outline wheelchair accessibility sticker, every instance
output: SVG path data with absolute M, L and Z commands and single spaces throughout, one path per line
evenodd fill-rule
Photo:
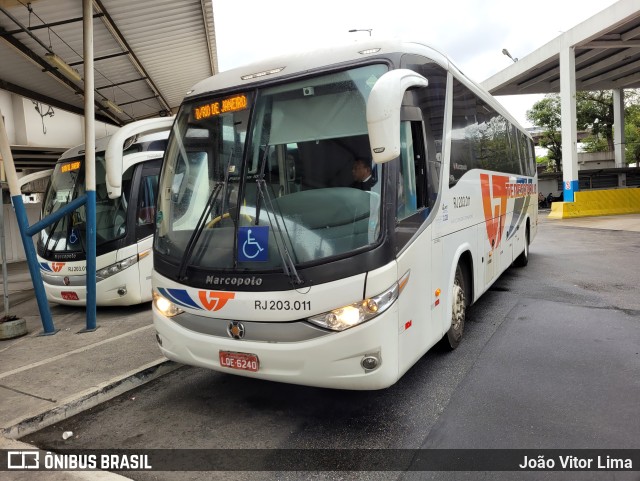
M 250 226 L 248 227 L 239 227 L 238 234 L 238 260 L 241 262 L 263 262 L 268 260 L 268 248 L 269 226 Z
M 77 229 L 72 229 L 70 234 L 69 237 L 69 243 L 72 244 L 76 244 L 79 240 L 79 236 L 76 230 Z

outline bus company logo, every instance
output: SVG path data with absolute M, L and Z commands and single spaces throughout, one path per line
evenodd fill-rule
M 225 306 L 228 301 L 235 298 L 235 293 L 230 292 L 208 291 L 198 291 L 198 296 L 200 301 L 204 308 L 210 311 L 217 311 L 221 309 Z
M 60 272 L 63 267 L 64 267 L 65 263 L 63 262 L 52 262 L 50 266 L 47 262 L 41 262 L 39 263 L 41 270 L 48 272 Z
M 507 183 L 506 185 L 507 193 L 509 198 L 520 198 L 525 197 L 536 194 L 536 185 L 532 183 L 532 179 L 519 178 L 516 183 Z
M 485 224 L 489 242 L 493 250 L 497 248 L 500 243 L 505 225 L 505 219 L 507 208 L 507 201 L 509 197 L 509 193 L 507 187 L 509 180 L 509 176 L 500 175 L 480 174 L 483 208 L 485 220 Z
M 53 262 L 52 261 L 51 266 L 54 272 L 60 272 L 65 265 L 65 263 L 63 262 Z

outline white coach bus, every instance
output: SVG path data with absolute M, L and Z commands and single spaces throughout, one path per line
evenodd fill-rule
M 155 228 L 155 207 L 160 169 L 169 131 L 173 118 L 157 118 L 134 122 L 120 128 L 114 135 L 96 140 L 95 166 L 96 164 L 96 304 L 100 306 L 136 304 L 151 301 L 152 239 Z M 38 260 L 47 298 L 52 303 L 86 306 L 86 211 L 83 205 L 42 230 L 37 246 Z M 42 209 L 43 218 L 66 206 L 85 193 L 85 167 L 84 144 L 65 151 L 57 162 L 46 191 Z M 119 192 L 112 196 L 108 175 L 119 186 Z
M 159 346 L 168 359 L 244 376 L 305 385 L 346 389 L 380 389 L 392 385 L 429 349 L 440 340 L 454 349 L 462 338 L 466 311 L 512 263 L 526 266 L 537 223 L 537 181 L 532 140 L 498 102 L 460 72 L 441 53 L 418 43 L 371 40 L 342 47 L 277 58 L 228 71 L 198 83 L 185 99 L 172 128 L 160 180 L 157 229 L 154 241 L 153 314 Z M 354 185 L 355 161 L 372 162 L 366 190 Z

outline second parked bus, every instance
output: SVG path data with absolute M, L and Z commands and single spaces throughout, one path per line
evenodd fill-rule
M 96 140 L 96 283 L 96 304 L 100 306 L 137 304 L 151 300 L 152 238 L 155 227 L 155 207 L 159 174 L 168 134 L 173 118 L 159 118 L 135 122 L 122 127 L 112 136 Z M 85 205 L 42 230 L 37 246 L 39 264 L 48 300 L 59 304 L 86 305 L 86 244 L 85 240 L 86 222 Z M 45 195 L 42 212 L 43 217 L 55 212 L 83 194 L 85 187 L 84 144 L 65 151 L 57 162 Z M 114 195 L 111 183 L 116 184 L 120 192 Z

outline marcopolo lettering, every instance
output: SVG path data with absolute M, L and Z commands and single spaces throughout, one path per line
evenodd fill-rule
M 205 282 L 210 285 L 217 286 L 260 286 L 262 283 L 262 278 L 253 276 L 251 277 L 227 277 L 207 276 Z

